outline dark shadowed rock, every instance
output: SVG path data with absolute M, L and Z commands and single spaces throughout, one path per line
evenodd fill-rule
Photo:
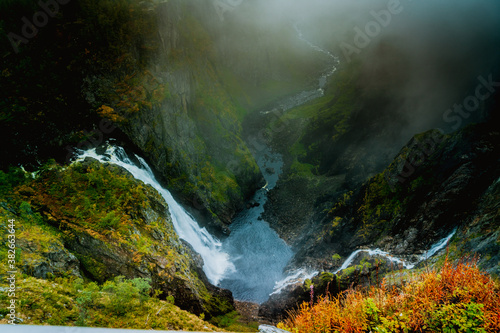
M 78 259 L 64 247 L 61 242 L 54 241 L 49 244 L 44 244 L 43 248 L 39 242 L 19 238 L 18 242 L 18 246 L 26 252 L 23 256 L 22 271 L 27 274 L 40 278 L 47 278 L 50 273 L 53 276 L 67 274 L 81 278 L 80 263 Z

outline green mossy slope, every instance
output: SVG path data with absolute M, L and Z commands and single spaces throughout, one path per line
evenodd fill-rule
M 17 267 L 24 275 L 44 279 L 58 278 L 69 279 L 82 278 L 102 284 L 123 275 L 126 279 L 149 279 L 152 288 L 151 293 L 162 299 L 175 298 L 174 304 L 197 315 L 204 314 L 206 319 L 235 311 L 230 292 L 211 286 L 202 271 L 199 260 L 193 252 L 180 241 L 173 228 L 167 205 L 161 196 L 152 187 L 135 180 L 125 169 L 88 159 L 64 168 L 54 163 L 46 165 L 35 174 L 25 173 L 19 169 L 6 173 L 0 172 L 3 182 L 0 204 L 0 211 L 2 219 L 2 244 L 7 244 L 7 221 L 14 218 L 16 226 L 17 249 L 16 256 Z M 7 246 L 2 246 L 0 253 L 1 260 L 7 261 Z M 2 276 L 6 275 L 6 268 L 2 267 Z

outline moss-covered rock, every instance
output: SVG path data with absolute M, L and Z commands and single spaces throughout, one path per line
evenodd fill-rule
M 180 241 L 173 227 L 167 205 L 162 197 L 152 187 L 134 179 L 127 171 L 114 165 L 102 164 L 89 158 L 63 169 L 55 165 L 45 168 L 33 179 L 26 180 L 23 184 L 13 188 L 12 192 L 4 201 L 11 211 L 1 208 L 6 217 L 15 219 L 20 226 L 18 230 L 18 244 L 23 273 L 38 277 L 79 275 L 101 284 L 119 275 L 129 279 L 140 278 L 150 279 L 154 291 L 161 292 L 162 298 L 173 296 L 177 306 L 196 314 L 204 313 L 207 318 L 235 311 L 231 293 L 211 285 L 201 269 L 203 262 L 184 244 Z

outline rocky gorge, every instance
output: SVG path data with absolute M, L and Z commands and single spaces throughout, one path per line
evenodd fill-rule
M 226 8 L 223 12 L 211 1 L 102 1 L 82 0 L 69 3 L 40 34 L 13 54 L 7 37 L 2 41 L 1 161 L 0 214 L 3 222 L 13 218 L 18 224 L 16 261 L 23 278 L 39 288 L 49 281 L 53 286 L 38 306 L 29 300 L 36 287 L 23 286 L 21 319 L 40 324 L 108 326 L 118 325 L 145 328 L 214 330 L 219 329 L 256 331 L 255 322 L 275 324 L 306 303 L 356 287 L 379 285 L 384 278 L 400 279 L 427 266 L 438 267 L 445 260 L 476 256 L 479 267 L 492 276 L 499 276 L 499 161 L 498 94 L 495 90 L 458 129 L 443 121 L 442 105 L 475 93 L 478 73 L 499 74 L 497 60 L 480 62 L 457 79 L 458 60 L 441 68 L 442 59 L 424 54 L 417 58 L 393 35 L 384 33 L 351 61 L 342 58 L 341 42 L 352 33 L 349 22 L 326 4 L 292 6 L 282 12 L 279 3 L 259 1 Z M 151 307 L 147 312 L 121 311 L 114 299 L 127 292 L 135 295 L 125 298 Z M 18 5 L 5 2 L 0 9 L 20 14 L 37 9 L 35 2 L 26 1 Z M 16 14 L 2 19 L 0 34 L 8 35 L 4 27 L 14 25 Z M 158 316 L 164 307 L 181 314 L 178 321 L 171 321 L 172 315 Z M 429 76 L 441 84 L 442 100 L 427 90 L 436 89 Z M 416 69 L 423 57 L 437 73 Z M 493 42 L 484 54 L 498 54 Z M 65 314 L 58 321 L 52 317 L 55 310 Z M 91 313 L 93 308 L 101 309 L 110 316 Z M 50 299 L 60 299 L 56 309 L 50 305 Z M 7 248 L 0 248 L 1 258 L 7 258 Z M 6 240 L 7 228 L 2 224 L 2 240 Z

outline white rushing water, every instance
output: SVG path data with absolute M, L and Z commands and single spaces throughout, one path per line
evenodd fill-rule
M 279 293 L 288 286 L 303 282 L 308 279 L 311 279 L 319 273 L 319 271 L 309 271 L 305 269 L 298 269 L 300 270 L 295 270 L 282 280 L 276 282 L 273 291 L 270 295 L 278 294 Z
M 457 230 L 458 229 L 454 229 L 452 233 L 451 233 L 446 237 L 436 243 L 420 257 L 419 262 L 427 259 L 431 257 L 436 253 L 445 247 L 453 236 L 454 236 Z
M 135 156 L 140 165 L 133 162 L 127 155 L 124 149 L 120 147 L 109 145 L 104 154 L 98 154 L 95 149 L 80 152 L 76 161 L 80 161 L 87 157 L 91 157 L 103 163 L 111 163 L 122 167 L 129 171 L 135 178 L 154 187 L 162 196 L 168 204 L 174 228 L 180 238 L 186 241 L 193 247 L 196 252 L 200 254 L 204 261 L 204 265 L 203 270 L 212 284 L 217 285 L 224 275 L 234 270 L 234 266 L 229 260 L 229 255 L 221 249 L 222 243 L 216 238 L 211 235 L 205 228 L 201 228 L 198 224 L 186 210 L 175 201 L 170 192 L 161 186 L 156 179 L 152 171 L 144 159 L 136 155 Z
M 235 270 L 226 274 L 225 278 L 221 280 L 220 286 L 231 290 L 235 299 L 260 303 L 265 302 L 273 290 L 275 282 L 285 278 L 283 271 L 293 255 L 291 248 L 286 244 L 261 216 L 264 211 L 264 206 L 267 200 L 268 191 L 275 186 L 282 171 L 283 162 L 280 155 L 272 152 L 270 148 L 265 148 L 253 153 L 266 181 L 266 186 L 256 192 L 252 200 L 254 206 L 244 210 L 235 218 L 233 223 L 230 227 L 231 233 L 228 238 L 223 241 L 223 249 L 230 254 L 231 261 L 235 266 Z
M 382 256 L 386 258 L 390 261 L 402 266 L 407 269 L 413 268 L 416 264 L 406 263 L 403 260 L 393 256 L 389 253 L 378 249 L 360 249 L 355 251 L 346 259 L 341 267 L 334 271 L 334 275 L 341 271 L 349 267 L 359 253 L 364 252 L 368 253 L 371 256 L 375 255 Z
M 419 258 L 416 262 L 409 263 L 386 252 L 379 249 L 360 249 L 356 250 L 350 254 L 343 263 L 341 267 L 331 273 L 336 274 L 349 267 L 358 255 L 359 253 L 366 252 L 371 256 L 376 255 L 384 257 L 398 265 L 403 267 L 406 269 L 411 269 L 415 267 L 415 265 L 431 257 L 445 247 L 456 232 L 456 228 L 447 236 L 434 244 L 423 254 Z M 306 269 L 300 269 L 292 272 L 285 278 L 276 282 L 274 289 L 271 295 L 276 294 L 288 286 L 298 283 L 303 283 L 306 279 L 310 279 L 319 273 L 318 271 L 310 271 Z

